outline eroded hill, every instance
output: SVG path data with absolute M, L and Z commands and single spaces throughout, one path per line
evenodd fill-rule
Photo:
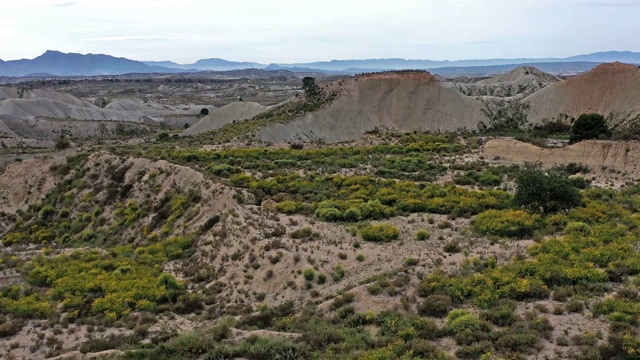
M 498 75 L 488 79 L 484 79 L 474 82 L 458 82 L 454 79 L 453 83 L 456 89 L 468 96 L 510 98 L 514 97 L 521 98 L 528 96 L 553 83 L 560 81 L 556 76 L 546 73 L 530 66 L 523 66 L 515 69 L 507 73 Z
M 523 100 L 531 106 L 527 117 L 531 123 L 539 123 L 545 119 L 549 120 L 558 119 L 568 121 L 577 117 L 583 113 L 599 113 L 608 118 L 610 123 L 628 126 L 633 122 L 637 123 L 637 119 L 640 114 L 640 70 L 639 66 L 617 63 L 600 65 L 587 73 L 551 85 L 531 95 Z
M 321 141 L 332 143 L 357 139 L 366 133 L 379 129 L 402 131 L 411 131 L 415 130 L 440 132 L 464 129 L 473 130 L 484 117 L 482 111 L 483 105 L 475 100 L 466 97 L 453 89 L 442 86 L 432 75 L 426 72 L 397 72 L 367 75 L 341 80 L 327 86 L 325 92 L 337 92 L 337 97 L 331 102 L 317 111 L 301 118 L 284 124 L 270 124 L 260 130 L 260 140 L 267 142 L 298 142 Z

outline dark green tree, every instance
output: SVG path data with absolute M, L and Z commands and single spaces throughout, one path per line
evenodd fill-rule
M 558 169 L 551 169 L 547 171 L 542 171 L 539 165 L 528 164 L 519 173 L 516 177 L 516 190 L 514 198 L 514 204 L 524 207 L 534 211 L 541 211 L 544 213 L 551 213 L 576 207 L 581 205 L 581 195 L 578 189 L 573 184 L 571 180 L 566 173 Z
M 202 108 L 200 111 L 200 115 L 204 116 L 209 115 L 209 109 L 207 108 Z
M 596 139 L 602 137 L 609 137 L 611 134 L 605 120 L 604 116 L 596 113 L 589 114 L 581 114 L 572 126 L 572 132 L 570 140 L 573 143 L 588 139 Z
M 313 77 L 304 77 L 303 80 L 303 85 L 302 85 L 306 99 L 309 101 L 317 101 L 321 100 L 322 96 L 322 91 L 316 83 L 316 79 Z
M 55 145 L 56 149 L 61 150 L 68 149 L 71 145 L 71 143 L 65 133 L 61 133 L 57 140 L 55 141 Z

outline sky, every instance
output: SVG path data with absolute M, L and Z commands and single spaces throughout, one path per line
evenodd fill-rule
M 138 60 L 169 60 L 181 63 L 191 63 L 204 58 L 222 58 L 230 60 L 266 63 L 292 63 L 342 59 L 397 58 L 442 60 L 561 57 L 610 50 L 640 51 L 640 0 L 394 0 L 321 0 L 233 0 L 215 1 L 193 0 L 0 0 L 0 59 L 7 60 L 36 57 L 48 50 L 82 53 L 101 53 Z

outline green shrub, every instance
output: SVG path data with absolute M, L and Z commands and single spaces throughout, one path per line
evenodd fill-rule
M 469 345 L 482 340 L 486 337 L 488 338 L 488 332 L 490 329 L 488 325 L 477 316 L 464 310 L 452 310 L 447 317 L 447 327 L 455 337 L 456 341 L 459 345 Z
M 338 282 L 342 280 L 345 276 L 346 275 L 346 271 L 342 265 L 339 264 L 334 267 L 334 272 L 332 275 L 333 280 L 336 282 Z
M 584 308 L 584 304 L 582 301 L 576 300 L 571 300 L 566 306 L 566 310 L 573 313 L 578 313 L 582 312 Z
M 541 211 L 545 214 L 573 208 L 579 206 L 582 202 L 580 193 L 576 187 L 572 185 L 571 181 L 565 172 L 557 169 L 552 169 L 545 171 L 541 170 L 539 165 L 528 165 L 517 174 L 516 179 L 516 192 L 513 200 L 516 205 L 524 207 L 537 212 Z
M 455 355 L 460 359 L 480 359 L 483 355 L 491 353 L 492 347 L 490 341 L 481 341 L 483 342 L 478 342 L 467 346 L 463 346 L 456 350 Z
M 362 215 L 360 211 L 358 209 L 354 208 L 348 208 L 344 213 L 344 221 L 351 222 L 357 222 L 361 220 L 362 219 Z
M 564 234 L 571 234 L 588 235 L 591 231 L 591 227 L 588 225 L 582 222 L 569 222 L 565 227 L 563 231 Z
M 404 265 L 410 267 L 418 265 L 419 261 L 419 260 L 414 258 L 408 257 L 410 258 L 406 258 L 404 263 L 406 264 Z
M 488 311 L 481 314 L 482 318 L 498 326 L 510 326 L 517 320 L 517 316 L 514 314 L 517 304 L 514 300 L 501 300 Z
M 10 337 L 16 334 L 23 328 L 24 324 L 24 320 L 20 319 L 16 319 L 11 321 L 5 318 L 0 318 L 0 332 L 0 338 Z
M 378 283 L 375 283 L 367 287 L 367 291 L 372 295 L 377 295 L 381 293 L 382 293 L 383 289 Z
M 40 210 L 39 214 L 39 218 L 44 221 L 49 220 L 52 216 L 56 214 L 56 210 L 53 206 L 49 205 L 46 205 Z
M 361 236 L 365 241 L 378 242 L 387 242 L 398 239 L 400 235 L 400 231 L 394 225 L 386 224 L 380 224 L 378 225 L 370 225 L 366 226 L 360 230 Z
M 315 277 L 315 272 L 313 268 L 308 268 L 304 270 L 303 274 L 304 278 L 308 281 L 312 281 Z
M 290 215 L 298 212 L 304 208 L 304 206 L 300 203 L 292 201 L 283 201 L 285 202 L 277 203 L 275 207 L 276 211 Z
M 533 235 L 534 231 L 541 228 L 543 224 L 541 217 L 536 214 L 530 214 L 521 210 L 487 210 L 476 217 L 473 222 L 473 226 L 474 230 L 483 235 L 491 235 L 523 238 Z
M 317 277 L 317 282 L 318 284 L 322 284 L 326 283 L 327 277 L 328 276 L 324 273 L 319 273 Z
M 573 143 L 588 139 L 596 139 L 604 137 L 610 137 L 611 133 L 606 123 L 604 116 L 596 113 L 589 114 L 581 114 L 576 121 L 572 125 L 570 141 Z
M 539 340 L 539 334 L 534 331 L 528 330 L 517 330 L 513 331 L 509 331 L 496 340 L 495 347 L 502 352 L 509 353 L 529 353 L 534 349 Z
M 365 256 L 362 254 L 357 254 L 356 259 L 357 261 L 361 262 L 365 260 Z
M 443 249 L 446 253 L 453 254 L 462 252 L 462 249 L 460 245 L 458 240 L 453 240 L 445 244 L 445 245 Z
M 352 293 L 344 293 L 343 295 L 336 297 L 333 301 L 330 306 L 332 310 L 336 310 L 343 307 L 344 306 L 352 303 L 355 299 L 355 295 Z
M 427 340 L 421 339 L 413 339 L 406 344 L 407 349 L 411 352 L 414 358 L 420 359 L 441 360 L 445 360 L 449 358 L 444 352 L 444 351 L 440 349 L 433 343 Z
M 343 220 L 344 214 L 338 209 L 331 207 L 327 208 L 319 208 L 316 210 L 314 215 L 324 221 L 331 222 L 338 222 Z
M 448 314 L 451 309 L 452 305 L 451 298 L 447 295 L 429 295 L 424 301 L 418 308 L 418 314 L 425 316 L 430 316 L 439 318 L 443 317 Z
M 422 229 L 420 230 L 418 230 L 416 234 L 416 238 L 421 241 L 423 241 L 429 239 L 431 235 L 429 231 Z
M 222 177 L 227 178 L 231 177 L 233 175 L 238 174 L 242 172 L 242 169 L 238 167 L 230 165 L 225 164 L 221 164 L 219 165 L 213 165 L 209 167 L 209 171 L 215 175 Z

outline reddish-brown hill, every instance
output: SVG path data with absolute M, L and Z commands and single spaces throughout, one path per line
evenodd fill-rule
M 581 114 L 594 112 L 599 113 L 618 121 L 633 119 L 640 115 L 640 70 L 637 66 L 618 63 L 601 64 L 588 73 L 553 84 L 529 96 L 522 101 L 530 103 L 529 122 L 538 123 L 545 119 L 567 119 L 575 118 Z

